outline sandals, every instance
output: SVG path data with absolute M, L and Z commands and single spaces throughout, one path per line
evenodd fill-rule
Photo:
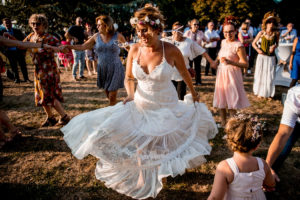
M 41 127 L 45 127 L 54 126 L 56 125 L 57 121 L 54 116 L 50 117 L 46 117 L 48 118 L 41 124 Z
M 58 126 L 62 126 L 67 124 L 71 119 L 67 114 L 63 117 L 61 118 L 60 119 L 57 123 L 56 125 Z

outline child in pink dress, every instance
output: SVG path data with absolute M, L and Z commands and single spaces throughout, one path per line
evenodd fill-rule
M 248 62 L 246 53 L 243 44 L 235 38 L 236 32 L 237 31 L 235 26 L 234 17 L 230 16 L 225 19 L 223 30 L 225 39 L 222 41 L 220 50 L 218 56 L 220 63 L 217 70 L 217 74 L 215 88 L 213 103 L 213 107 L 219 108 L 221 119 L 221 126 L 225 127 L 227 115 L 226 110 L 227 108 L 229 113 L 232 117 L 236 113 L 236 109 L 241 109 L 250 106 L 250 104 L 248 100 L 244 89 L 241 68 L 248 68 Z
M 59 58 L 66 69 L 66 70 L 68 69 L 72 69 L 72 66 L 74 61 L 72 51 L 69 50 L 67 53 L 63 53 L 59 52 L 58 54 Z M 63 45 L 70 45 L 70 42 L 68 40 L 64 41 L 66 40 L 62 40 L 61 43 Z
M 227 134 L 227 144 L 234 153 L 233 157 L 222 161 L 218 164 L 216 171 L 212 190 L 208 200 L 216 199 L 233 200 L 265 200 L 266 198 L 262 189 L 262 185 L 269 191 L 274 190 L 275 184 L 275 180 L 268 165 L 265 160 L 257 157 L 253 157 L 252 154 L 257 148 L 261 141 L 262 133 L 262 124 L 257 120 L 259 119 L 243 114 L 238 114 L 228 121 L 225 131 Z

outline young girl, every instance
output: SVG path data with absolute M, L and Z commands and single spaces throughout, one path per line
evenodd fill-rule
M 262 135 L 262 125 L 257 119 L 245 114 L 238 114 L 229 120 L 226 126 L 225 132 L 227 133 L 227 141 L 230 148 L 234 153 L 233 157 L 220 162 L 217 167 L 212 190 L 208 200 L 217 199 L 222 199 L 239 200 L 243 199 L 262 200 L 266 199 L 262 187 L 263 186 L 269 190 L 275 186 L 275 181 L 267 164 L 263 159 L 257 157 L 253 157 L 252 154 L 257 148 L 260 143 Z

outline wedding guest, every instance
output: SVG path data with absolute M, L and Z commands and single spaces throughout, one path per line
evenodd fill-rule
M 221 40 L 220 39 L 220 37 L 216 30 L 214 30 L 214 24 L 212 21 L 207 24 L 207 28 L 208 28 L 205 32 L 206 42 L 203 43 L 205 44 L 204 46 L 207 50 L 208 55 L 213 59 L 216 59 L 217 55 L 217 41 Z M 208 62 L 206 64 L 205 71 L 205 75 L 208 76 L 209 70 L 211 67 L 211 71 L 212 75 L 216 75 L 216 70 L 212 68 Z
M 236 113 L 236 110 L 245 108 L 250 106 L 243 84 L 242 69 L 248 68 L 248 60 L 247 60 L 245 48 L 241 42 L 236 39 L 237 29 L 237 24 L 235 16 L 229 16 L 225 18 L 223 26 L 223 31 L 225 39 L 222 40 L 221 47 L 217 59 L 220 63 L 217 69 L 217 73 L 213 103 L 213 106 L 219 109 L 220 114 L 221 118 L 221 127 L 225 127 L 227 116 L 227 109 L 231 117 Z
M 207 40 L 204 34 L 199 28 L 200 25 L 198 20 L 196 19 L 194 19 L 190 21 L 191 27 L 191 29 L 186 31 L 183 36 L 188 38 L 195 42 L 200 46 L 202 46 L 204 41 L 208 41 Z M 190 64 L 190 67 L 193 68 L 193 66 L 194 66 L 196 74 L 195 75 L 195 85 L 200 85 L 202 84 L 201 75 L 201 61 L 202 57 L 203 56 L 199 55 L 198 56 L 194 58 Z
M 47 116 L 46 120 L 40 125 L 43 127 L 58 125 L 64 125 L 69 122 L 70 118 L 65 111 L 61 104 L 64 100 L 62 94 L 62 89 L 60 81 L 60 76 L 58 70 L 57 65 L 55 61 L 53 51 L 50 51 L 43 49 L 43 44 L 47 44 L 53 46 L 59 46 L 60 44 L 59 40 L 46 32 L 48 25 L 48 21 L 45 15 L 41 14 L 32 14 L 29 19 L 29 25 L 33 31 L 23 40 L 29 42 L 40 43 L 42 44 L 42 48 L 39 49 L 33 49 L 31 52 L 32 58 L 35 68 L 34 75 L 35 97 L 35 102 L 36 106 L 42 106 Z M 52 107 L 59 113 L 60 117 L 58 122 L 52 112 Z M 60 49 L 56 47 L 52 47 L 57 53 Z
M 276 62 L 275 55 L 275 49 L 277 48 L 279 40 L 279 33 L 277 30 L 277 26 L 280 20 L 273 12 L 267 12 L 264 16 L 262 23 L 262 31 L 260 31 L 252 43 L 253 48 L 257 51 L 258 55 L 256 61 L 254 79 L 253 87 L 254 95 L 256 95 L 260 98 L 268 98 L 270 101 L 275 94 L 275 82 L 274 84 Z M 261 43 L 258 47 L 257 43 Z

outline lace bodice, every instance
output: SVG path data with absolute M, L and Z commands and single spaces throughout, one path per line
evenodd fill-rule
M 145 73 L 138 62 L 138 58 L 139 58 L 141 49 L 140 49 L 137 57 L 133 61 L 133 65 L 132 70 L 133 74 L 138 81 L 138 84 L 136 89 L 135 98 L 135 102 L 138 106 L 142 106 L 144 110 L 145 109 L 158 109 L 162 107 L 168 107 L 177 104 L 178 98 L 176 91 L 171 81 L 171 77 L 173 72 L 173 67 L 166 61 L 163 48 L 163 55 L 162 62 L 156 66 L 154 70 L 150 74 Z

